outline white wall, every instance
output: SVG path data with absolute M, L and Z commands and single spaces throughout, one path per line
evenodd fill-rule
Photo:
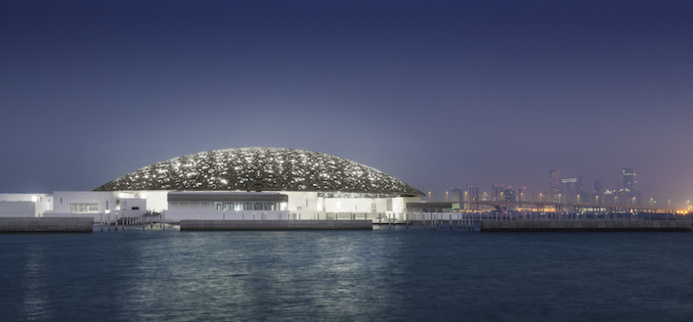
M 0 217 L 35 217 L 35 203 L 31 201 L 0 201 Z
M 380 202 L 376 199 L 369 199 L 339 198 L 325 198 L 324 202 L 325 206 L 324 211 L 330 213 L 343 213 L 354 212 L 367 213 L 378 212 L 378 208 L 382 208 L 383 201 Z M 376 209 L 374 211 L 373 209 L 374 204 Z M 378 207 L 378 204 L 381 204 L 381 207 Z M 379 210 L 383 212 L 384 208 Z
M 0 194 L 0 201 L 15 202 L 30 202 L 34 203 L 33 212 L 34 216 L 42 216 L 46 214 L 53 214 L 61 216 L 70 215 L 70 203 L 97 203 L 99 207 L 98 212 L 84 215 L 93 217 L 98 221 L 101 214 L 111 213 L 111 215 L 139 216 L 147 210 L 161 212 L 169 209 L 167 198 L 168 191 L 130 191 L 108 192 L 80 191 L 56 191 L 53 196 L 45 194 Z M 405 210 L 406 201 L 418 201 L 419 198 L 393 198 L 389 201 L 392 205 L 388 208 L 388 198 L 318 198 L 318 192 L 280 192 L 288 196 L 288 204 L 285 212 L 278 211 L 276 217 L 285 214 L 301 214 L 301 219 L 313 219 L 326 213 L 377 213 L 400 216 Z M 25 214 L 29 213 L 28 204 L 20 205 L 12 205 L 8 204 L 0 208 L 0 216 L 11 212 Z M 199 209 L 199 205 L 192 205 L 199 210 L 209 210 L 209 214 L 203 215 L 216 219 L 222 219 L 225 215 L 213 210 L 212 203 L 208 203 L 203 209 Z M 191 209 L 178 209 L 170 215 L 186 219 L 180 216 L 194 216 Z M 228 219 L 242 219 L 233 214 L 229 213 Z M 120 205 L 124 202 L 128 205 L 128 209 L 121 209 Z M 131 206 L 139 206 L 140 210 L 134 213 Z M 251 217 L 253 212 L 244 212 Z M 20 209 L 16 207 L 28 207 Z
M 176 223 L 182 220 L 196 219 L 203 220 L 285 220 L 289 218 L 288 211 L 242 211 L 238 212 L 234 211 L 221 211 L 185 210 L 168 210 L 163 212 L 162 213 L 165 221 L 171 223 Z
M 280 191 L 279 193 L 288 195 L 288 204 L 287 211 L 292 212 L 313 213 L 318 211 L 318 192 L 290 192 Z
M 145 191 L 120 191 L 116 193 L 116 197 L 120 199 L 146 199 L 146 210 L 156 212 L 160 212 L 168 209 L 168 202 L 167 195 L 169 191 L 167 190 L 149 190 Z
M 98 203 L 99 206 L 98 213 L 103 213 L 107 211 L 115 211 L 117 203 L 116 201 L 115 192 L 76 191 L 56 191 L 53 195 L 53 212 L 58 213 L 70 213 L 70 203 Z
M 0 202 L 30 202 L 34 204 L 33 211 L 33 216 L 36 217 L 41 216 L 46 212 L 53 210 L 53 199 L 51 195 L 47 194 L 0 194 Z M 0 209 L 0 216 L 4 216 L 3 215 L 4 210 Z M 9 210 L 11 207 L 22 207 L 20 206 L 7 206 Z
M 118 216 L 131 217 L 137 217 L 141 216 L 147 212 L 147 206 L 146 208 L 147 200 L 145 199 L 119 199 L 120 210 L 116 211 L 118 214 Z

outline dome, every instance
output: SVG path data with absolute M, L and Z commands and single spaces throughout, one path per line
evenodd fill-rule
M 315 191 L 329 194 L 359 194 L 377 196 L 423 196 L 423 193 L 402 181 L 373 168 L 350 160 L 316 152 L 283 148 L 260 148 L 254 147 L 216 150 L 186 155 L 153 164 L 134 171 L 98 187 L 95 191 L 150 190 L 209 191 L 219 190 L 224 191 Z

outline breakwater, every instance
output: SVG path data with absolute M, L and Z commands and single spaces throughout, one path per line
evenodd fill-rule
M 180 230 L 372 230 L 372 220 L 180 220 Z
M 0 217 L 0 233 L 23 232 L 93 232 L 93 228 L 94 222 L 93 218 L 73 217 L 54 218 L 38 217 Z
M 481 220 L 481 232 L 527 232 L 550 231 L 648 231 L 671 232 L 677 231 L 684 232 L 691 232 L 693 228 L 693 220 Z

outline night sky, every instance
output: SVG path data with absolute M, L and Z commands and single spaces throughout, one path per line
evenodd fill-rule
M 258 146 L 297 148 L 336 155 L 377 168 L 441 199 L 445 190 L 474 183 L 487 192 L 493 182 L 538 192 L 548 187 L 548 169 L 561 169 L 564 177 L 583 176 L 588 191 L 596 179 L 606 188 L 616 188 L 623 167 L 635 167 L 642 196 L 683 203 L 693 197 L 693 104 L 693 1 L 584 0 L 510 1 L 7 1 L 0 1 L 0 193 L 50 193 L 56 190 L 90 190 L 140 167 L 181 155 L 216 149 Z

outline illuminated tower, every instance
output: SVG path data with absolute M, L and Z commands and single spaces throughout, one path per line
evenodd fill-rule
M 560 169 L 553 169 L 549 170 L 549 188 L 551 195 L 552 200 L 557 202 L 559 198 L 559 194 L 561 193 L 561 173 Z

